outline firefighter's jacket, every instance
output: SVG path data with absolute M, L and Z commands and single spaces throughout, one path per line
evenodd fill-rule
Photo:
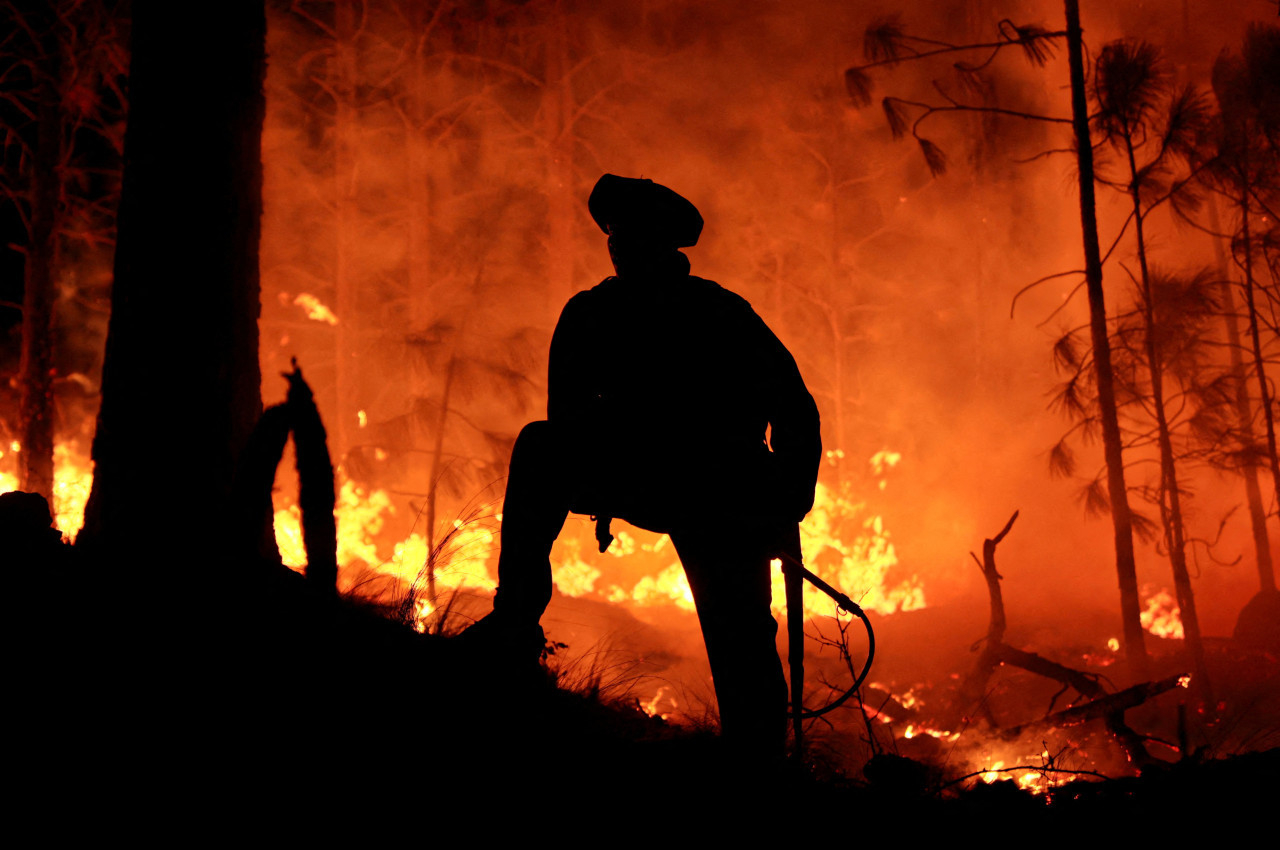
M 573 478 L 573 511 L 612 516 L 660 532 L 727 514 L 795 522 L 811 509 L 821 454 L 819 415 L 792 356 L 745 299 L 711 281 L 683 274 L 641 280 L 612 277 L 572 298 L 564 308 L 551 343 L 547 417 L 565 442 L 566 474 Z

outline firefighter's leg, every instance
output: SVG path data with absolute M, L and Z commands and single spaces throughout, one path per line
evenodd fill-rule
M 770 560 L 759 528 L 727 522 L 715 527 L 673 531 L 671 537 L 684 566 L 695 601 L 713 675 L 724 740 L 736 754 L 759 760 L 780 759 L 785 751 L 787 688 L 776 646 L 777 624 L 770 611 Z
M 551 598 L 552 581 L 549 557 L 554 542 L 562 528 L 568 513 L 570 475 L 552 426 L 546 420 L 527 424 L 518 437 L 513 450 L 504 500 L 498 573 L 499 583 L 494 605 L 496 614 L 513 623 L 537 623 Z

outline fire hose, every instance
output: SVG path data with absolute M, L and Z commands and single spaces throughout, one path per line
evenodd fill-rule
M 788 657 L 791 673 L 791 716 L 793 725 L 795 754 L 802 758 L 803 748 L 802 721 L 822 716 L 844 704 L 858 691 L 870 672 L 875 652 L 874 630 L 865 612 L 846 595 L 805 567 L 797 555 L 799 546 L 794 546 L 795 553 L 783 551 L 781 555 L 787 610 L 789 652 Z M 806 580 L 834 600 L 839 609 L 859 618 L 863 623 L 868 639 L 867 657 L 864 666 L 850 687 L 840 696 L 821 708 L 807 711 L 803 707 L 803 669 L 804 647 L 803 584 Z
M 798 758 L 802 756 L 803 747 L 802 720 L 820 717 L 840 707 L 857 693 L 870 672 L 875 652 L 874 630 L 864 610 L 849 597 L 803 566 L 798 524 L 792 528 L 787 546 L 779 553 L 783 570 L 788 623 L 789 663 L 791 674 L 790 714 L 793 722 L 795 752 Z M 868 647 L 865 664 L 851 686 L 840 696 L 821 708 L 807 711 L 803 707 L 803 693 L 804 673 L 803 669 L 804 647 L 803 584 L 806 580 L 834 600 L 839 609 L 860 619 L 867 633 Z M 595 534 L 600 552 L 604 553 L 614 538 L 610 532 L 611 516 L 600 515 L 591 517 L 596 521 Z

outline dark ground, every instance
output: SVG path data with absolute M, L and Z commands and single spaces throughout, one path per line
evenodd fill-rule
M 436 827 L 476 835 L 573 835 L 597 843 L 686 835 L 800 836 L 806 843 L 867 835 L 955 837 L 978 830 L 994 838 L 1015 825 L 1054 830 L 1088 842 L 1120 823 L 1153 836 L 1194 823 L 1239 825 L 1270 820 L 1280 748 L 1149 768 L 1139 776 L 1067 783 L 1045 797 L 1022 792 L 1013 781 L 937 788 L 945 778 L 924 764 L 889 758 L 854 774 L 821 763 L 763 769 L 732 763 L 711 732 L 675 728 L 630 706 L 560 689 L 544 665 L 512 665 L 477 656 L 450 638 L 418 634 L 369 608 L 324 598 L 293 572 L 262 571 L 183 605 L 160 587 L 131 586 L 82 559 L 69 557 L 57 574 L 63 591 L 29 580 L 34 570 L 12 569 L 8 770 L 20 789 L 11 810 L 49 836 L 166 833 L 171 826 L 223 828 L 264 815 L 289 829 L 355 825 L 363 835 L 403 830 L 424 840 Z

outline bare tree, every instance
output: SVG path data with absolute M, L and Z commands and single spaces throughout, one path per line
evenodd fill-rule
M 1192 585 L 1186 559 L 1187 532 L 1173 440 L 1170 408 L 1166 399 L 1166 369 L 1176 364 L 1179 351 L 1162 351 L 1187 338 L 1169 330 L 1184 322 L 1185 312 L 1203 316 L 1207 284 L 1203 275 L 1185 286 L 1166 279 L 1160 293 L 1148 259 L 1147 216 L 1156 203 L 1169 195 L 1174 167 L 1192 154 L 1208 123 L 1208 103 L 1191 85 L 1176 88 L 1155 46 L 1136 40 L 1122 40 L 1105 44 L 1096 61 L 1091 90 L 1096 109 L 1093 119 L 1099 138 L 1121 158 L 1123 177 L 1115 180 L 1100 176 L 1099 181 L 1127 194 L 1130 200 L 1134 240 L 1138 262 L 1137 336 L 1142 346 L 1139 359 L 1147 373 L 1144 397 L 1154 423 L 1161 472 L 1157 500 L 1189 651 L 1192 657 L 1198 687 L 1206 698 L 1211 693 Z
M 1241 346 L 1235 310 L 1229 302 L 1223 305 L 1236 382 L 1237 444 L 1235 464 L 1244 474 L 1262 590 L 1276 589 L 1266 523 L 1268 512 L 1263 508 L 1256 475 L 1258 466 L 1266 466 L 1271 473 L 1273 490 L 1280 504 L 1280 462 L 1278 458 L 1274 407 L 1275 393 L 1268 375 L 1263 331 L 1273 339 L 1277 329 L 1268 326 L 1266 316 L 1275 295 L 1259 285 L 1260 272 L 1270 268 L 1265 258 L 1274 239 L 1276 202 L 1280 191 L 1280 28 L 1259 25 L 1249 28 L 1242 55 L 1223 54 L 1213 66 L 1213 87 L 1219 108 L 1219 118 L 1206 153 L 1205 181 L 1226 201 L 1235 221 L 1232 233 L 1219 235 L 1231 245 L 1231 257 L 1239 271 L 1247 338 Z M 1216 205 L 1210 205 L 1212 231 L 1220 231 Z M 1259 419 L 1265 444 L 1257 446 L 1253 434 Z M 1247 385 L 1251 377 L 1257 390 L 1256 402 Z M 1266 223 L 1270 211 L 1271 226 L 1258 227 L 1259 219 Z M 1224 287 L 1224 299 L 1232 299 L 1231 291 Z M 1277 283 L 1272 270 L 1272 288 Z
M 56 2 L 36 5 L 0 4 L 0 19 L 10 34 L 0 46 L 0 60 L 5 63 L 6 90 L 0 114 L 5 164 L 0 182 L 0 194 L 16 208 L 25 230 L 24 261 L 22 357 L 17 378 L 22 395 L 17 431 L 21 445 L 21 487 L 54 498 L 55 383 L 67 360 L 54 349 L 58 286 L 70 284 L 68 270 L 85 248 L 111 247 L 124 100 L 120 79 L 124 75 L 125 49 L 116 8 L 101 2 Z
M 1133 518 L 1128 499 L 1115 393 L 1094 195 L 1093 145 L 1090 133 L 1083 61 L 1083 40 L 1077 0 L 1065 0 L 1066 30 L 1052 31 L 1037 25 L 1016 25 L 1006 20 L 999 23 L 997 35 L 990 43 L 958 44 L 909 36 L 896 18 L 878 20 L 868 27 L 864 50 L 867 63 L 846 70 L 846 86 L 855 103 L 870 104 L 872 86 L 871 69 L 942 56 L 977 53 L 981 61 L 953 63 L 961 89 L 981 89 L 983 72 L 1008 48 L 1019 48 L 1031 63 L 1043 66 L 1058 39 L 1066 38 L 1069 59 L 1072 117 L 1048 116 L 962 100 L 936 85 L 935 92 L 945 97 L 941 103 L 886 97 L 880 101 L 894 136 L 913 135 L 932 173 L 942 175 L 947 169 L 947 156 L 937 144 L 920 134 L 921 123 L 936 114 L 996 114 L 1018 119 L 1072 126 L 1079 183 L 1086 289 L 1088 296 L 1094 377 L 1097 387 L 1107 480 L 1107 501 L 1113 524 L 1125 651 L 1133 675 L 1145 677 L 1149 662 L 1142 628 L 1133 544 Z

